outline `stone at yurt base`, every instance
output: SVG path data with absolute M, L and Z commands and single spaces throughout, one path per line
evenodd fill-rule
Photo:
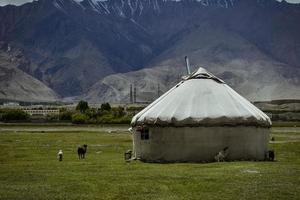
M 133 132 L 133 156 L 137 159 L 152 162 L 202 162 L 213 161 L 215 157 L 222 149 L 227 148 L 226 160 L 264 160 L 266 152 L 268 151 L 269 129 L 271 125 L 270 118 L 248 101 L 237 93 L 221 80 L 202 68 L 200 68 L 190 75 L 136 115 L 133 118 L 131 124 Z

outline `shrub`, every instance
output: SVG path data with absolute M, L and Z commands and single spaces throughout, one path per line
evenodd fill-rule
M 138 112 L 144 109 L 146 107 L 144 106 L 140 106 L 136 107 L 130 106 L 132 107 L 127 107 L 126 111 L 127 110 L 129 112 Z
M 104 115 L 100 117 L 97 118 L 97 123 L 101 124 L 105 123 L 103 124 L 111 123 L 112 123 L 112 122 L 114 118 L 115 117 L 111 114 L 108 114 Z
M 127 107 L 126 109 L 127 113 L 129 113 L 133 115 L 134 115 L 139 112 L 145 108 L 144 106 L 140 106 L 136 107 Z
M 25 112 L 23 110 L 17 109 L 4 109 L 0 111 L 0 120 L 5 122 L 12 121 L 25 121 L 29 119 L 29 115 Z
M 114 115 L 110 114 L 106 115 L 105 115 L 97 118 L 97 123 L 100 124 L 129 124 L 131 121 L 131 116 L 129 116 L 115 117 Z
M 110 111 L 104 110 L 103 111 L 100 109 L 98 109 L 97 113 L 97 117 L 101 117 L 102 116 L 111 114 Z
M 116 108 L 114 108 L 113 107 L 112 112 L 114 116 L 115 117 L 121 117 L 125 115 L 124 108 L 120 106 Z
M 97 119 L 93 118 L 89 118 L 87 123 L 90 124 L 97 124 Z
M 59 115 L 59 120 L 66 121 L 71 121 L 72 119 L 73 112 L 69 111 L 62 111 L 64 112 L 60 112 Z
M 73 114 L 72 117 L 72 123 L 77 124 L 84 124 L 88 121 L 88 117 L 84 114 L 80 113 L 75 113 L 77 114 Z
M 98 110 L 94 108 L 92 108 L 88 109 L 85 113 L 89 118 L 92 118 L 96 119 L 98 115 L 99 117 L 100 115 L 100 111 L 98 111 Z
M 51 122 L 55 121 L 58 121 L 59 117 L 59 115 L 53 114 L 49 114 L 46 116 L 46 120 L 49 121 L 53 121 Z
M 132 117 L 130 116 L 122 116 L 122 117 L 114 119 L 113 123 L 116 124 L 130 124 L 132 119 Z

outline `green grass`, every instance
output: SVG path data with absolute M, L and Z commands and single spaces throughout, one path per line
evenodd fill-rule
M 17 127 L 5 125 L 0 127 L 0 199 L 15 199 L 115 199 L 200 199 L 300 199 L 300 128 L 272 128 L 272 135 L 276 140 L 270 144 L 270 148 L 275 150 L 277 162 L 233 162 L 198 164 L 149 164 L 136 161 L 129 163 L 124 162 L 124 151 L 131 148 L 131 136 L 124 131 L 126 127 L 118 129 L 113 133 L 109 133 L 100 127 L 98 132 L 94 128 L 83 127 L 77 129 L 73 127 L 27 127 Z M 77 145 L 88 143 L 88 153 L 86 160 L 78 160 L 76 152 Z M 56 155 L 59 149 L 64 151 L 64 162 L 58 162 Z
M 300 127 L 300 122 L 298 121 L 293 122 L 287 121 L 289 122 L 285 121 L 272 121 L 272 127 Z

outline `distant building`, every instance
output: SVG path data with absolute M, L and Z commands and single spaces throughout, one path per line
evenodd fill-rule
M 21 109 L 25 112 L 31 116 L 40 116 L 55 115 L 59 115 L 59 109 Z
M 6 102 L 8 103 L 4 103 L 2 107 L 5 108 L 19 108 L 20 106 L 20 104 L 16 102 Z

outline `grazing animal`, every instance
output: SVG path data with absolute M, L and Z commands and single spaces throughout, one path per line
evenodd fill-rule
M 81 146 L 79 146 L 77 150 L 79 159 L 84 159 L 85 157 L 85 155 L 87 151 L 87 145 L 85 144 Z
M 215 161 L 220 162 L 226 161 L 225 160 L 228 154 L 228 148 L 230 147 L 225 147 L 225 148 L 216 154 L 214 158 L 215 158 Z
M 129 162 L 132 158 L 132 150 L 127 150 L 124 155 L 126 163 L 127 162 Z
M 64 160 L 63 159 L 63 154 L 62 150 L 59 150 L 58 155 L 59 162 L 60 161 Z
M 266 152 L 266 160 L 269 161 L 274 161 L 275 157 L 275 153 L 274 150 L 270 150 Z

